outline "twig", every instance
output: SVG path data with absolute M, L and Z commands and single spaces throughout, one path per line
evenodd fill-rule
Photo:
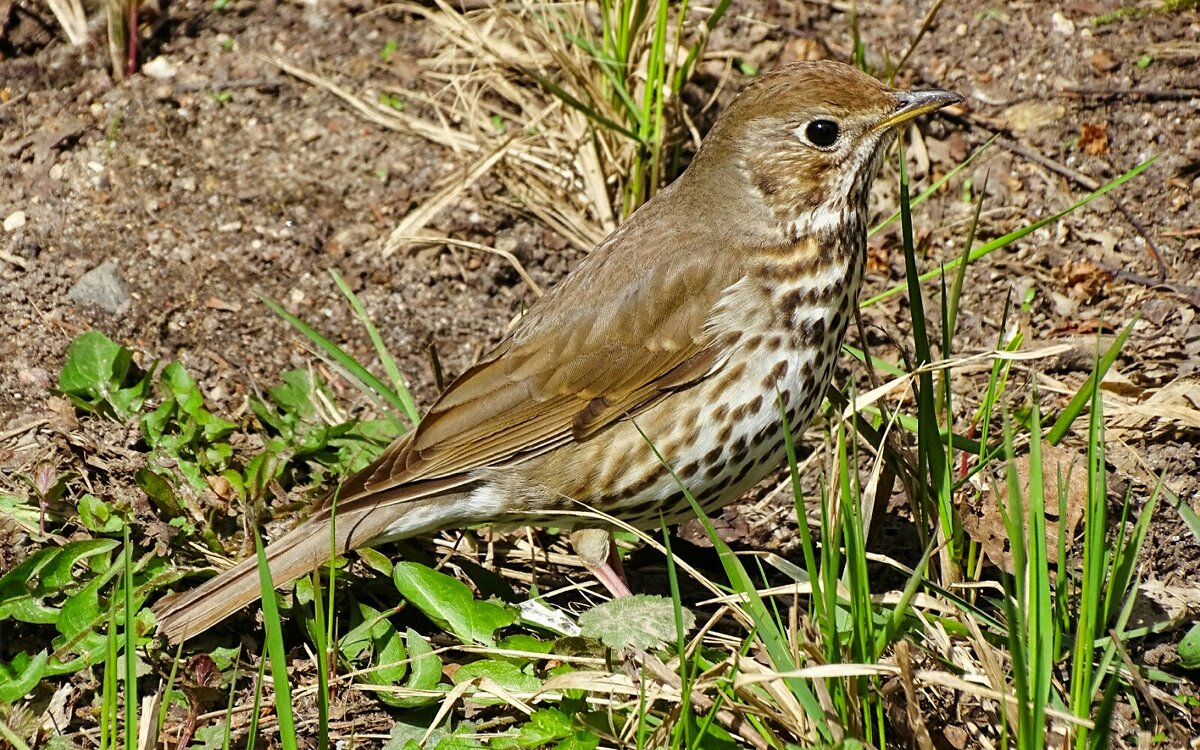
M 996 134 L 998 144 L 1007 150 L 1039 165 L 1091 191 L 1098 190 L 1101 186 L 1100 182 L 1085 174 L 1041 154 L 1021 144 L 1003 127 Z M 1139 220 L 1114 196 L 1110 194 L 1104 197 L 1109 199 L 1139 235 L 1146 241 L 1148 251 L 1157 268 L 1160 282 L 1166 281 L 1168 270 L 1159 247 Z M 943 112 L 944 117 L 951 121 L 989 131 L 993 128 L 982 124 L 978 118 L 970 114 L 956 115 Z
M 0 442 L 18 436 L 42 426 L 48 424 L 49 420 L 45 418 L 40 419 L 36 419 L 23 425 L 17 427 L 4 432 L 0 433 Z
M 1065 93 L 1102 98 L 1129 98 L 1153 101 L 1174 100 L 1184 100 L 1200 98 L 1200 88 L 1155 89 L 1138 87 L 1123 88 L 1119 87 L 1087 86 L 1064 86 L 1061 90 Z
M 1168 290 L 1185 298 L 1192 306 L 1200 308 L 1200 288 L 1180 283 L 1165 281 L 1127 271 L 1098 262 L 1098 266 L 1115 279 L 1153 288 L 1160 287 Z
M 1191 229 L 1175 231 L 1167 231 L 1162 233 L 1162 236 L 1173 238 L 1187 238 L 1196 236 L 1200 236 L 1200 227 Z

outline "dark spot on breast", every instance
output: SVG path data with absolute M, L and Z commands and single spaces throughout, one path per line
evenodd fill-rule
M 746 404 L 746 407 L 751 414 L 756 414 L 761 410 L 763 403 L 763 397 L 761 394 L 754 397 L 751 401 Z
M 656 480 L 658 476 L 656 472 L 645 475 L 629 486 L 621 493 L 623 498 L 628 498 L 636 496 L 646 491 Z
M 678 508 L 685 507 L 689 507 L 684 498 L 684 494 L 682 490 L 678 490 L 664 499 L 661 506 L 665 514 L 670 514 Z
M 749 460 L 739 468 L 735 482 L 736 483 L 740 483 L 747 477 L 754 466 L 754 462 Z
M 749 349 L 757 349 L 762 345 L 763 339 L 763 335 L 755 334 L 750 337 L 746 342 L 745 346 Z
M 729 410 L 727 403 L 720 403 L 711 413 L 710 417 L 712 421 L 717 422 L 723 421 L 728 414 Z
M 687 480 L 693 477 L 699 469 L 699 461 L 692 461 L 687 464 L 677 471 L 677 475 L 683 480 Z
M 791 312 L 802 306 L 810 306 L 816 302 L 818 294 L 816 290 L 808 286 L 804 286 L 791 290 L 785 294 L 781 303 L 782 310 L 790 317 Z
M 826 328 L 826 324 L 824 318 L 818 318 L 814 320 L 809 320 L 805 322 L 803 329 L 805 336 L 811 341 L 821 342 L 825 338 Z
M 760 454 L 756 462 L 757 465 L 763 465 L 773 461 L 778 461 L 779 456 L 782 451 L 782 443 L 775 443 L 768 449 Z
M 840 305 L 832 317 L 829 324 L 832 331 L 841 331 L 843 327 L 843 321 L 844 311 Z
M 724 444 L 719 444 L 704 455 L 702 461 L 707 466 L 719 465 L 724 453 Z
M 768 388 L 772 388 L 781 380 L 786 376 L 789 368 L 789 364 L 787 360 L 781 360 L 774 366 L 763 381 L 763 385 Z
M 747 440 L 745 435 L 738 438 L 733 444 L 730 451 L 732 456 L 741 456 L 745 454 L 747 447 Z
M 723 444 L 728 442 L 731 437 L 734 424 L 734 420 L 731 420 L 725 423 L 718 433 L 717 438 L 718 442 Z

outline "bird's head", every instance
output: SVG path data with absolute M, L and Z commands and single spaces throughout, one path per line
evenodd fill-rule
M 814 234 L 842 226 L 848 212 L 864 213 L 871 180 L 900 126 L 920 115 L 962 100 L 959 95 L 943 90 L 898 91 L 845 64 L 830 62 L 803 62 L 780 67 L 755 80 L 730 105 L 706 139 L 692 166 L 695 171 L 709 174 L 708 182 L 742 194 L 738 200 L 749 213 L 771 218 L 791 237 Z

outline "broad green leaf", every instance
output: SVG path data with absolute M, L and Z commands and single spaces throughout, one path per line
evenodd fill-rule
M 522 668 L 510 662 L 491 659 L 484 659 L 461 666 L 454 674 L 453 681 L 457 684 L 487 678 L 509 691 L 517 693 L 533 693 L 541 688 L 542 682 L 539 678 L 522 670 Z M 489 704 L 500 701 L 489 697 L 478 696 L 473 698 L 475 702 Z
M 492 635 L 497 629 L 512 624 L 517 618 L 514 610 L 498 603 L 475 601 L 468 587 L 450 576 L 414 562 L 403 561 L 394 566 L 393 579 L 398 591 L 432 621 L 465 641 L 474 641 L 489 646 L 496 645 Z
M 438 685 L 441 678 L 442 661 L 425 639 L 412 628 L 407 628 L 406 640 L 410 662 L 410 674 L 405 687 L 416 690 L 434 690 Z M 393 705 L 402 708 L 423 706 L 439 702 L 436 696 L 408 696 L 397 697 Z
M 555 708 L 539 709 L 533 713 L 527 723 L 521 726 L 519 737 L 518 746 L 524 748 L 538 748 L 568 737 L 574 734 L 576 727 L 575 723 L 571 716 Z
M 664 642 L 675 639 L 677 635 L 674 604 L 671 600 L 663 597 L 639 594 L 611 600 L 595 607 L 580 616 L 579 623 L 582 635 L 598 639 L 610 648 L 619 649 L 627 647 L 646 649 L 653 648 Z M 690 630 L 694 623 L 694 617 L 688 609 L 682 609 L 684 633 Z
M 12 704 L 26 697 L 41 680 L 45 672 L 49 656 L 48 652 L 44 650 L 33 656 L 23 652 L 19 653 L 10 664 L 0 663 L 0 703 Z
M 119 532 L 123 527 L 123 519 L 114 513 L 108 504 L 90 494 L 85 494 L 79 501 L 77 506 L 82 524 L 88 529 L 96 533 L 109 534 Z
M 98 331 L 88 331 L 77 337 L 69 346 L 65 364 L 59 378 L 59 387 L 64 393 L 85 397 L 104 397 L 120 383 L 127 371 L 130 359 L 124 352 L 122 347 Z
M 1200 668 L 1200 622 L 1192 626 L 1182 639 L 1177 647 L 1180 658 L 1180 664 L 1186 669 L 1195 669 Z
M 389 578 L 393 576 L 394 567 L 390 559 L 380 552 L 372 548 L 364 548 L 357 551 L 360 559 L 376 572 Z

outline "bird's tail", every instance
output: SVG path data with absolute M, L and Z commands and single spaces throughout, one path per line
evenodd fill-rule
M 337 510 L 334 524 L 328 509 L 309 519 L 266 547 L 265 552 L 273 583 L 278 588 L 327 563 L 332 549 L 339 555 L 361 547 L 430 532 L 454 523 L 457 519 L 451 518 L 461 496 L 441 494 L 430 497 L 361 497 Z M 203 632 L 262 597 L 257 557 L 250 557 L 191 591 L 163 601 L 154 607 L 159 633 L 173 643 L 179 643 Z

